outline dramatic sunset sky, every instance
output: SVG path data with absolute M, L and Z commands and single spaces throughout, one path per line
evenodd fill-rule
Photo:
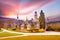
M 0 0 L 0 16 L 4 17 L 15 18 L 16 18 L 18 13 L 19 19 L 26 19 L 26 16 L 29 20 L 30 19 L 34 17 L 34 12 L 37 11 L 39 17 L 39 14 L 42 9 L 43 10 L 45 14 L 46 17 L 56 15 L 60 15 L 60 0 Z

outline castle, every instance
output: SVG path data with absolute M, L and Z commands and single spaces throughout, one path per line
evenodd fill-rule
M 21 20 L 21 23 L 19 19 L 18 21 L 19 18 L 17 14 L 17 21 L 12 20 L 8 20 L 5 22 L 4 23 L 4 28 L 5 28 L 9 29 L 7 28 L 14 29 L 23 30 L 27 30 L 31 28 L 40 29 L 39 17 L 38 19 L 37 15 L 38 16 L 36 11 L 35 10 L 34 19 L 33 18 L 30 20 L 27 19 L 27 17 L 25 21 Z M 44 12 L 41 10 L 40 14 L 42 14 Z

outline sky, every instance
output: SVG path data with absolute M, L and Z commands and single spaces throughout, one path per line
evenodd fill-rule
M 27 16 L 28 19 L 34 18 L 34 13 L 36 10 L 39 17 L 40 13 L 40 12 L 42 9 L 45 15 L 45 17 L 47 17 L 55 15 L 60 15 L 60 0 L 0 0 L 0 16 L 5 17 L 11 18 L 15 18 L 16 20 L 17 16 L 18 13 L 19 19 L 25 20 Z

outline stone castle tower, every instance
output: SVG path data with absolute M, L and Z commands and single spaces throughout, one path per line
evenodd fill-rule
M 34 15 L 35 21 L 37 18 L 37 12 L 36 10 Z
M 36 12 L 35 10 L 34 17 L 34 21 L 37 22 L 38 20 L 37 10 Z

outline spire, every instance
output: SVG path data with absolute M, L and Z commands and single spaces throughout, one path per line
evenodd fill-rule
M 43 10 L 41 10 L 40 14 L 43 14 Z
M 35 11 L 35 16 L 37 16 L 37 11 Z
M 34 12 L 37 14 L 37 11 Z
M 19 18 L 19 16 L 18 16 L 20 12 L 19 13 L 19 8 L 17 8 L 17 21 Z
M 17 15 L 17 21 L 19 18 L 17 13 Z

